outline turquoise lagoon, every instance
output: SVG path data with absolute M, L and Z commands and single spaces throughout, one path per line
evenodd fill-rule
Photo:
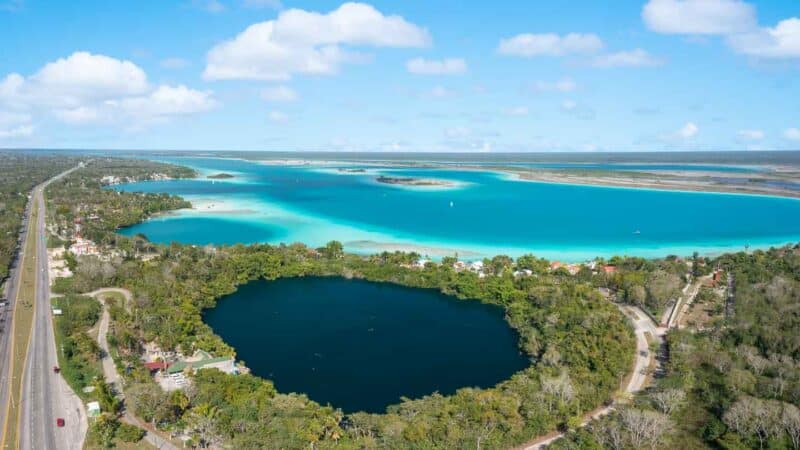
M 515 256 L 529 252 L 551 259 L 574 261 L 622 254 L 653 257 L 675 254 L 686 255 L 696 250 L 706 254 L 783 244 L 800 241 L 800 200 L 756 195 L 721 194 L 587 186 L 520 181 L 492 171 L 439 168 L 405 168 L 351 162 L 339 164 L 286 165 L 217 158 L 171 158 L 165 161 L 194 167 L 204 174 L 223 172 L 237 175 L 231 180 L 196 179 L 133 183 L 114 187 L 126 191 L 163 192 L 180 195 L 193 202 L 194 208 L 155 218 L 120 231 L 127 235 L 142 233 L 155 242 L 175 241 L 194 244 L 277 243 L 301 242 L 318 247 L 333 239 L 343 241 L 347 250 L 366 254 L 387 250 L 413 250 L 435 258 L 456 253 L 465 260 L 503 253 Z M 418 188 L 378 183 L 375 179 L 379 175 L 432 178 L 451 181 L 452 187 Z M 364 169 L 357 172 L 338 169 Z

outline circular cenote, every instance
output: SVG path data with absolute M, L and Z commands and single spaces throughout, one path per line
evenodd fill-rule
M 236 349 L 238 355 L 256 375 L 272 380 L 279 391 L 303 393 L 321 404 L 329 404 L 346 412 L 383 412 L 387 406 L 401 401 L 401 397 L 416 398 L 436 392 L 447 395 L 462 387 L 490 387 L 526 367 L 530 362 L 517 348 L 518 336 L 504 319 L 502 308 L 474 301 L 459 300 L 429 289 L 417 289 L 397 285 L 333 277 L 306 277 L 254 281 L 242 286 L 234 293 L 220 299 L 215 308 L 206 311 L 205 320 L 225 341 Z

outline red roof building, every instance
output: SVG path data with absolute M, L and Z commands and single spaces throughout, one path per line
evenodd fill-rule
M 172 365 L 170 362 L 162 361 L 156 361 L 144 363 L 144 367 L 148 369 L 151 372 L 155 372 L 161 370 L 165 370 Z

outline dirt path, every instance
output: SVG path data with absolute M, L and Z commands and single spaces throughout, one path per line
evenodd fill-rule
M 108 293 L 116 293 L 124 296 L 126 302 L 132 299 L 130 291 L 120 288 L 103 288 L 84 294 L 85 295 L 91 296 L 99 300 L 103 306 L 103 312 L 98 327 L 98 334 L 97 339 L 103 355 L 101 361 L 104 374 L 107 381 L 120 396 L 124 397 L 121 379 L 111 356 L 107 338 L 110 320 L 110 315 L 101 294 Z M 144 439 L 156 448 L 160 449 L 179 450 L 176 446 L 161 437 L 157 434 L 148 430 L 147 426 L 139 419 L 126 409 L 123 412 L 122 420 L 129 424 L 135 425 L 145 430 L 146 433 Z
M 637 307 L 629 305 L 616 305 L 632 321 L 636 338 L 636 352 L 633 371 L 624 390 L 628 394 L 633 394 L 642 390 L 647 386 L 647 379 L 648 369 L 653 361 L 658 361 L 649 349 L 648 334 L 654 339 L 659 341 L 659 345 L 663 344 L 666 329 L 660 327 L 643 311 Z M 544 448 L 550 444 L 564 436 L 564 433 L 554 432 L 544 436 L 541 436 L 517 448 L 521 450 L 536 450 Z M 588 425 L 591 421 L 611 413 L 625 399 L 618 399 L 608 406 L 599 408 L 585 415 L 581 423 L 581 427 Z

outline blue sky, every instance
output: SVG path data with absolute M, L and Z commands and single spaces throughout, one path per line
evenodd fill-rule
M 419 151 L 628 151 L 800 149 L 800 4 L 795 0 L 616 0 L 611 7 L 596 1 L 553 2 L 549 1 L 465 2 L 455 0 L 352 3 L 289 0 L 75 1 L 0 0 L 0 147 L 164 149 Z

